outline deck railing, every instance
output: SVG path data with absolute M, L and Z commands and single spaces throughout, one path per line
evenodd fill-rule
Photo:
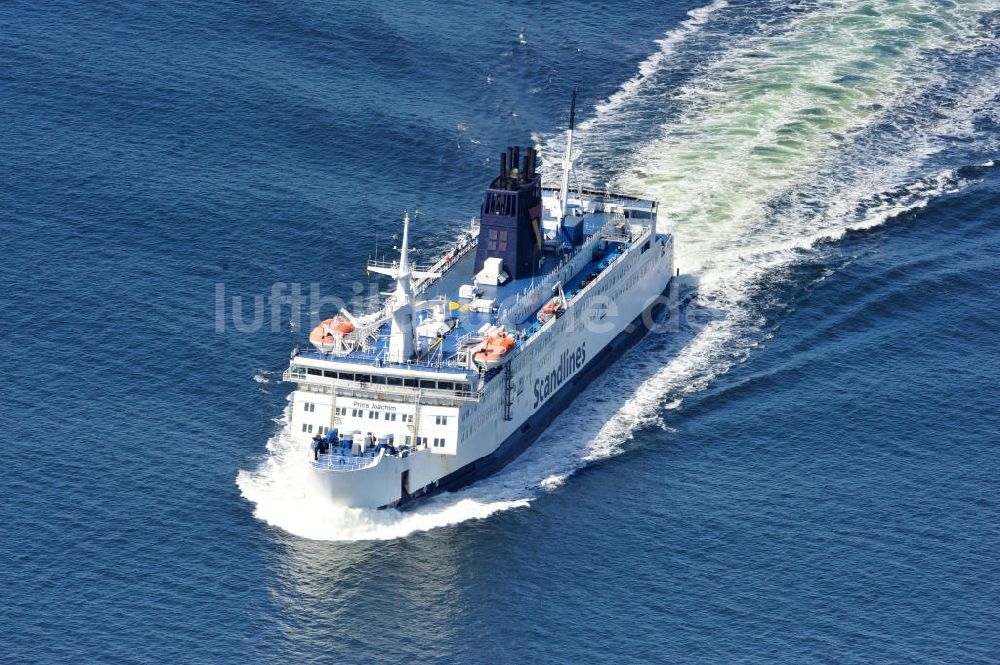
M 477 382 L 468 384 L 470 389 L 446 389 L 391 385 L 352 381 L 338 378 L 292 373 L 290 369 L 284 371 L 282 377 L 283 381 L 301 383 L 318 386 L 335 386 L 338 395 L 344 397 L 354 397 L 360 399 L 370 399 L 375 394 L 380 399 L 401 402 L 413 402 L 418 400 L 424 403 L 440 403 L 444 405 L 452 405 L 470 401 L 478 401 L 482 396 Z
M 557 268 L 536 285 L 526 289 L 516 297 L 515 303 L 501 312 L 500 317 L 501 322 L 508 326 L 515 326 L 541 307 L 553 295 L 552 290 L 557 282 L 565 283 L 581 271 L 586 264 L 592 260 L 594 246 L 605 238 L 613 227 L 623 222 L 624 218 L 619 219 L 615 215 L 593 234 L 570 255 L 563 259 Z
M 356 455 L 348 451 L 319 454 L 311 463 L 314 468 L 335 471 L 354 471 L 377 465 L 385 453 L 384 449 L 377 452 L 367 450 L 364 454 Z

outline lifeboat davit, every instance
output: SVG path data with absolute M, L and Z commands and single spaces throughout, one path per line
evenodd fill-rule
M 477 363 L 484 366 L 488 369 L 497 366 L 502 363 L 504 359 L 516 346 L 516 340 L 511 336 L 504 333 L 488 336 L 485 340 L 481 348 L 473 354 L 473 360 Z
M 349 346 L 343 337 L 354 331 L 354 325 L 345 317 L 338 315 L 323 321 L 312 330 L 309 337 L 311 343 L 319 350 L 324 353 L 338 352 L 342 353 L 348 351 Z
M 563 309 L 563 304 L 560 298 L 558 296 L 552 298 L 549 302 L 545 304 L 537 314 L 538 321 L 543 323 L 554 317 L 559 315 Z

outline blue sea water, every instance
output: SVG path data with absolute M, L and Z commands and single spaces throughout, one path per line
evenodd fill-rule
M 49 2 L 10 0 L 0 5 L 0 336 L 2 471 L 0 493 L 0 661 L 14 663 L 213 662 L 705 662 L 1000 662 L 1000 504 L 1000 262 L 1000 4 L 939 0 L 493 3 Z M 681 306 L 671 332 L 651 335 L 588 390 L 523 457 L 492 479 L 403 513 L 336 510 L 303 489 L 285 428 L 288 386 L 279 381 L 291 348 L 305 339 L 282 298 L 257 332 L 240 332 L 231 319 L 231 297 L 268 298 L 276 282 L 349 299 L 377 238 L 385 250 L 405 208 L 416 214 L 413 230 L 424 257 L 465 227 L 502 145 L 536 143 L 553 171 L 572 86 L 580 85 L 581 180 L 659 198 L 662 227 L 676 234 Z M 220 333 L 217 289 L 226 293 Z

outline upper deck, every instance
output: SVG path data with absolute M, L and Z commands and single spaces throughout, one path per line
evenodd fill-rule
M 500 325 L 517 340 L 517 347 L 526 344 L 541 327 L 536 316 L 540 308 L 553 297 L 558 282 L 568 302 L 598 274 L 612 265 L 633 243 L 646 240 L 655 230 L 657 203 L 639 198 L 584 190 L 573 192 L 568 201 L 567 211 L 582 228 L 582 241 L 577 243 L 564 242 L 558 235 L 558 190 L 545 187 L 542 197 L 541 225 L 546 240 L 541 269 L 534 276 L 511 280 L 499 285 L 477 284 L 477 298 L 460 297 L 460 288 L 474 283 L 476 247 L 479 239 L 476 226 L 448 249 L 431 270 L 440 276 L 415 280 L 417 341 L 414 356 L 408 363 L 390 362 L 388 356 L 392 319 L 385 315 L 367 348 L 340 355 L 309 350 L 297 353 L 309 365 L 344 364 L 344 370 L 356 374 L 360 365 L 371 369 L 364 378 L 406 374 L 415 376 L 413 387 L 432 388 L 431 384 L 443 380 L 449 388 L 457 381 L 471 380 L 469 364 L 460 360 L 461 352 L 481 341 L 483 329 Z M 436 320 L 432 310 L 438 308 Z
M 544 253 L 542 267 L 536 276 L 510 280 L 500 286 L 476 285 L 480 292 L 475 300 L 459 297 L 459 288 L 473 283 L 478 230 L 452 246 L 433 267 L 440 277 L 423 279 L 416 283 L 418 326 L 430 319 L 429 305 L 434 304 L 445 308 L 448 334 L 419 336 L 415 358 L 405 363 L 393 363 L 386 360 L 392 322 L 387 317 L 381 324 L 371 347 L 341 355 L 309 351 L 299 352 L 302 357 L 334 362 L 369 365 L 389 369 L 464 373 L 468 369 L 454 362 L 456 354 L 487 325 L 503 324 L 522 343 L 541 327 L 536 318 L 537 311 L 553 296 L 553 287 L 560 282 L 568 300 L 583 287 L 588 277 L 607 268 L 630 244 L 648 236 L 655 228 L 656 202 L 626 196 L 584 191 L 571 197 L 569 206 L 574 216 L 582 219 L 583 243 L 571 248 L 546 241 L 554 247 Z M 558 209 L 557 190 L 545 189 L 543 196 L 542 226 L 547 231 L 558 223 L 555 216 Z

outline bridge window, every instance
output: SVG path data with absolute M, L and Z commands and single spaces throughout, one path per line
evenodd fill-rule
M 438 388 L 442 390 L 451 390 L 455 389 L 455 385 L 451 382 L 447 382 L 439 381 L 438 384 Z
M 386 383 L 386 379 L 384 376 L 376 375 L 372 375 L 370 378 L 371 383 L 376 384 L 380 384 L 384 385 Z
M 420 388 L 427 389 L 436 389 L 436 382 L 432 380 L 420 380 L 419 385 L 420 383 Z
M 405 378 L 403 381 L 404 386 L 409 387 L 415 387 L 413 388 L 419 387 L 419 383 L 417 379 L 409 378 Z
M 370 382 L 371 377 L 368 375 L 360 374 L 356 374 L 355 377 L 355 381 L 366 383 Z
M 311 368 L 307 368 L 307 372 L 309 375 L 322 376 L 322 371 L 320 370 L 321 369 L 309 367 Z
M 399 386 L 403 385 L 403 378 L 390 376 L 386 378 L 386 384 L 393 386 Z

